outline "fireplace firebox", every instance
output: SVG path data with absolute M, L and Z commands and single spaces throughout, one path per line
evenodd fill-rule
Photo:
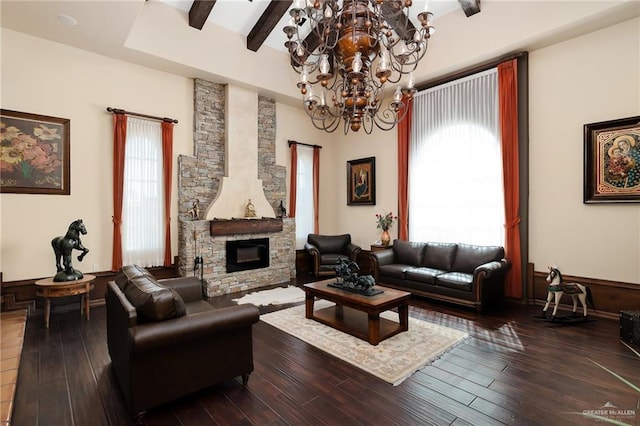
M 269 267 L 269 238 L 258 238 L 260 239 L 237 240 L 230 240 L 226 241 L 226 267 L 227 273 Z

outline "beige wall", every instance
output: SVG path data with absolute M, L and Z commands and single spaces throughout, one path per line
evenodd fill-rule
M 582 201 L 583 191 L 583 124 L 640 115 L 640 19 L 634 19 L 605 29 L 533 52 L 530 56 L 530 162 L 531 171 L 530 208 L 531 217 L 530 256 L 538 271 L 556 262 L 566 274 L 636 283 L 640 283 L 640 204 L 585 205 Z
M 1 194 L 1 267 L 6 281 L 50 276 L 55 270 L 49 239 L 64 233 L 69 222 L 79 216 L 86 221 L 89 233 L 82 241 L 92 251 L 78 267 L 83 271 L 108 270 L 111 263 L 111 115 L 103 110 L 108 106 L 177 118 L 174 155 L 192 155 L 192 83 L 190 79 L 137 66 L 2 29 L 2 108 L 71 118 L 72 196 Z M 582 205 L 582 124 L 640 114 L 640 21 L 635 19 L 593 33 L 531 52 L 530 57 L 531 216 L 530 259 L 540 271 L 549 263 L 558 263 L 566 274 L 640 283 L 640 205 Z M 397 164 L 395 131 L 343 136 L 340 130 L 328 135 L 314 129 L 301 109 L 277 103 L 277 163 L 289 166 L 287 139 L 321 145 L 321 196 L 320 229 L 322 233 L 350 232 L 355 242 L 366 248 L 379 237 L 374 218 L 375 213 L 388 210 L 397 211 Z M 346 160 L 376 156 L 377 202 L 376 206 L 346 206 Z M 448 70 L 461 64 L 456 60 L 446 60 L 434 43 L 435 58 L 428 65 L 435 70 Z M 176 231 L 172 228 L 174 254 L 177 250 Z M 159 89 L 165 90 L 165 95 L 154 94 Z M 557 203 L 557 208 L 549 206 L 549 201 Z

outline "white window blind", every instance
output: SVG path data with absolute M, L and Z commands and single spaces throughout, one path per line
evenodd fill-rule
M 411 240 L 418 241 L 454 242 L 493 245 L 504 245 L 504 203 L 499 122 L 497 68 L 420 92 L 415 96 L 409 158 L 409 235 Z
M 297 148 L 297 181 L 296 204 L 296 249 L 303 249 L 309 234 L 314 232 L 314 214 L 313 191 L 313 148 L 299 144 Z
M 123 264 L 135 264 L 144 267 L 163 265 L 164 249 L 164 205 L 162 137 L 161 124 L 156 121 L 147 120 L 128 117 L 125 154 L 122 224 Z

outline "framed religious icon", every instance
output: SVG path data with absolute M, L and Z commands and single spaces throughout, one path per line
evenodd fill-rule
M 355 160 L 347 161 L 347 205 L 376 205 L 375 192 L 375 157 L 369 157 Z
M 584 125 L 584 188 L 583 203 L 619 203 L 640 202 L 640 115 L 627 118 L 587 124 Z
M 0 181 L 1 193 L 47 194 L 70 195 L 70 120 L 66 119 L 1 109 L 0 114 L 1 130 L 0 165 L 1 176 Z

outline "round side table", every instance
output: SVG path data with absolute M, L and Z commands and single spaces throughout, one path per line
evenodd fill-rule
M 35 282 L 36 288 L 36 295 L 45 298 L 45 328 L 49 328 L 50 304 L 50 299 L 77 295 L 81 295 L 81 314 L 85 313 L 87 321 L 90 319 L 89 303 L 90 301 L 90 292 L 94 287 L 93 281 L 97 278 L 93 275 L 85 274 L 83 278 L 75 281 L 56 282 L 51 278 L 42 279 Z

